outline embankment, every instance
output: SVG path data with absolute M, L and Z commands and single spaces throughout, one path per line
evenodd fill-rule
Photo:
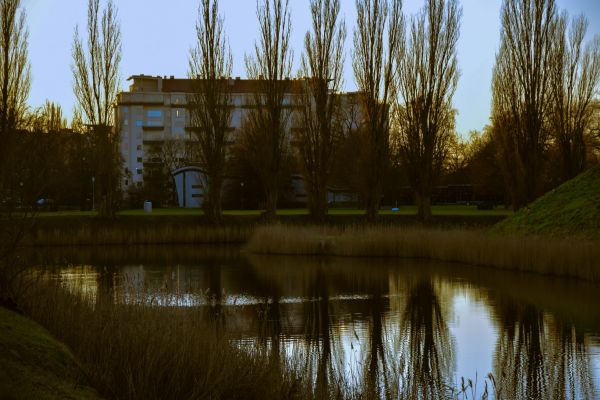
M 58 342 L 42 327 L 33 321 L 0 306 L 0 399 L 100 399 L 99 395 L 91 388 L 83 384 L 84 375 L 68 349 L 62 344 Z

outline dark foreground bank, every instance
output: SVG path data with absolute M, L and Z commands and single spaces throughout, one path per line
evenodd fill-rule
M 4 308 L 0 306 L 0 399 L 101 399 L 96 391 L 85 385 L 85 375 L 68 348 L 53 338 L 48 331 L 30 319 Z

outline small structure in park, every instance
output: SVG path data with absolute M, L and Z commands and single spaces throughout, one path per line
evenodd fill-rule
M 203 171 L 201 168 L 193 166 L 187 166 L 176 170 L 172 173 L 175 180 L 179 207 L 184 208 L 198 208 L 202 207 L 204 194 L 203 184 L 202 183 Z

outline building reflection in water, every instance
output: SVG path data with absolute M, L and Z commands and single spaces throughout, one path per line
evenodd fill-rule
M 72 290 L 80 290 L 99 301 L 137 302 L 151 295 L 155 305 L 192 307 L 191 312 L 199 312 L 242 347 L 267 353 L 275 366 L 293 368 L 306 374 L 315 398 L 342 397 L 358 392 L 365 398 L 443 398 L 461 377 L 455 376 L 457 352 L 466 350 L 457 348 L 450 327 L 461 320 L 451 318 L 454 297 L 460 293 L 486 305 L 489 319 L 497 329 L 497 343 L 488 350 L 494 356 L 493 373 L 500 398 L 595 398 L 593 377 L 599 373 L 591 368 L 589 331 L 596 329 L 593 322 L 577 326 L 558 317 L 546 303 L 542 306 L 531 300 L 516 299 L 505 288 L 513 285 L 510 274 L 502 274 L 502 285 L 476 274 L 455 278 L 456 265 L 451 268 L 401 265 L 381 260 L 337 259 L 290 257 L 244 257 L 211 253 L 198 256 L 187 255 L 182 265 L 173 255 L 157 264 L 136 265 L 129 258 L 126 266 L 105 260 L 92 266 L 56 267 L 54 276 Z

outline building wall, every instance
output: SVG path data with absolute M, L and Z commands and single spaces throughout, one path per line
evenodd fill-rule
M 121 186 L 127 194 L 128 189 L 142 186 L 147 169 L 159 165 L 155 151 L 166 140 L 177 138 L 192 142 L 193 137 L 186 127 L 189 123 L 186 108 L 186 93 L 190 92 L 192 80 L 139 75 L 128 78 L 132 82 L 128 91 L 118 94 L 116 112 L 121 132 L 121 148 L 126 173 Z M 258 81 L 236 79 L 229 80 L 232 90 L 232 102 L 234 106 L 231 119 L 231 127 L 234 131 L 233 141 L 241 128 L 257 87 Z M 284 102 L 291 105 L 294 94 L 291 91 Z M 344 104 L 354 100 L 355 96 L 344 96 Z M 298 194 L 304 194 L 304 188 L 297 188 Z M 292 87 L 299 88 L 300 81 L 296 81 Z

